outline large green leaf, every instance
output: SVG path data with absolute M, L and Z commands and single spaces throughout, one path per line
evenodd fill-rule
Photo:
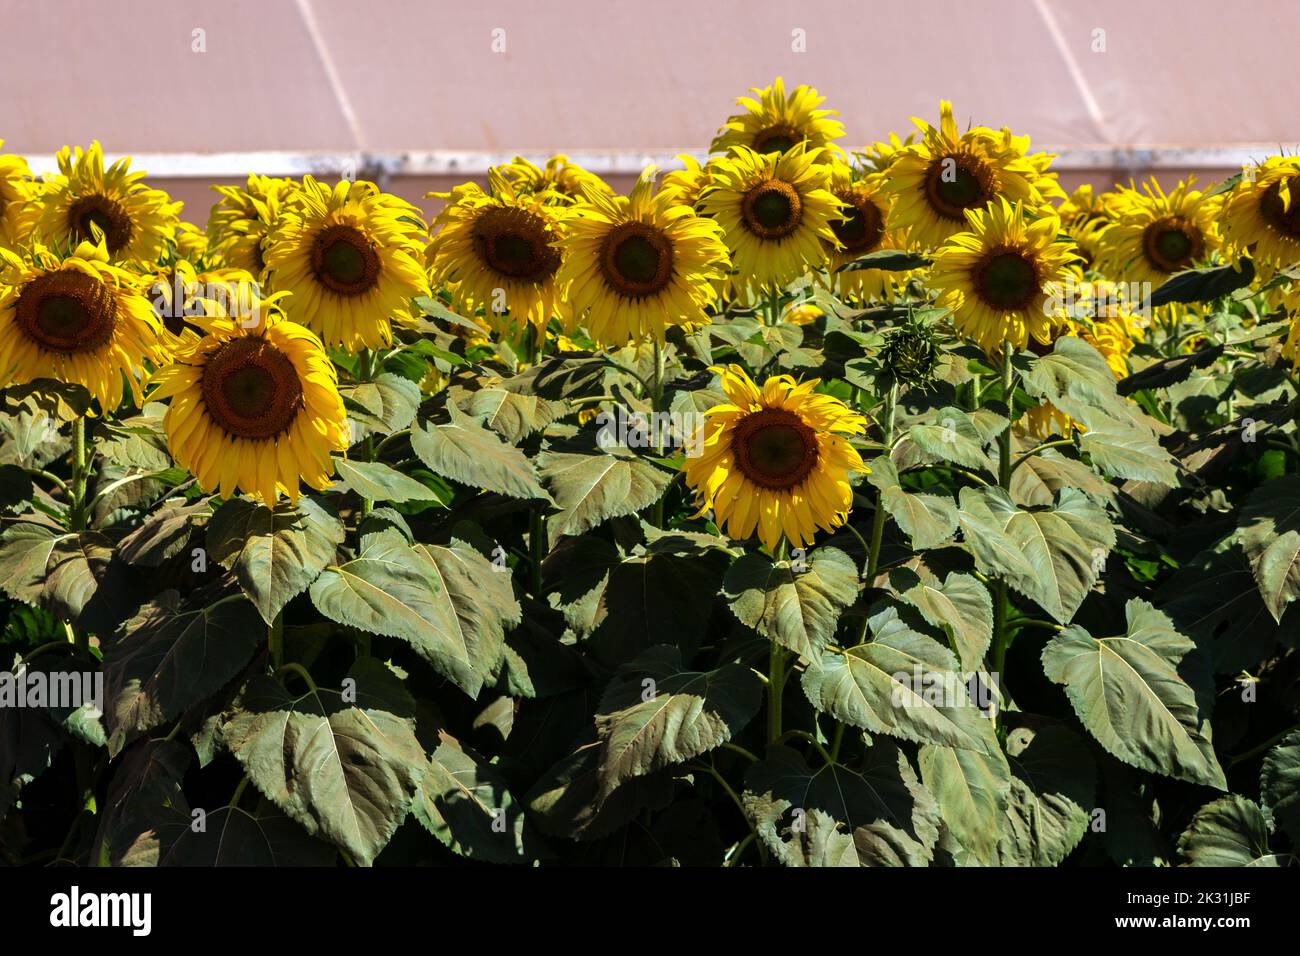
M 1241 513 L 1241 545 L 1249 561 L 1265 605 L 1275 620 L 1279 622 L 1288 604 L 1300 594 L 1300 475 L 1285 475 L 1261 485 L 1251 496 Z
M 988 729 L 989 721 L 973 703 L 951 652 L 944 646 L 911 628 L 900 616 L 897 608 L 889 605 L 873 614 L 869 621 L 872 640 L 843 651 L 828 650 L 822 654 L 820 668 L 808 667 L 801 681 L 807 697 L 817 709 L 854 726 L 915 741 L 982 750 L 994 747 Z
M 197 831 L 188 826 L 182 827 L 175 839 L 159 856 L 158 865 L 182 867 L 325 867 L 334 865 L 338 854 L 329 844 L 314 838 L 292 819 L 277 812 L 267 803 L 252 811 L 230 806 L 218 808 L 207 815 L 203 829 Z
M 549 496 L 539 483 L 531 462 L 520 450 L 502 440 L 496 433 L 484 427 L 473 417 L 460 410 L 454 402 L 448 402 L 446 407 L 450 420 L 442 425 L 419 421 L 411 430 L 412 449 L 432 471 L 474 488 L 481 488 L 513 498 L 551 500 Z
M 273 510 L 243 498 L 231 499 L 223 504 L 210 519 L 206 540 L 212 558 L 235 574 L 242 588 L 267 623 L 271 623 L 289 601 L 305 590 L 333 558 L 345 535 L 344 525 L 320 503 L 305 497 L 294 506 L 284 499 Z
M 538 458 L 540 473 L 551 493 L 558 511 L 548 519 L 549 544 L 553 547 L 563 535 L 579 535 L 594 528 L 610 518 L 633 514 L 655 503 L 663 494 L 673 476 L 669 472 L 638 456 L 614 448 L 602 453 L 581 453 L 545 451 Z
M 723 593 L 738 619 L 764 637 L 777 642 L 813 661 L 820 659 L 822 650 L 832 639 L 841 614 L 856 598 L 859 587 L 858 569 L 850 557 L 836 548 L 824 546 L 813 551 L 806 559 L 806 570 L 797 571 L 790 561 L 774 561 L 764 554 L 751 552 L 742 556 L 727 571 L 723 584 Z
M 1091 429 L 1107 421 L 1131 419 L 1132 414 L 1117 393 L 1114 375 L 1105 360 L 1093 346 L 1077 337 L 1070 336 L 1056 340 L 1053 351 L 1042 357 L 1019 356 L 1015 362 L 1021 367 L 1021 384 L 1031 397 L 1047 401 L 1063 412 Z
M 451 396 L 461 409 L 470 415 L 482 419 L 485 425 L 505 438 L 508 442 L 515 443 L 546 426 L 566 412 L 566 403 L 552 401 L 536 396 L 508 390 L 500 387 L 486 387 L 469 393 L 453 387 Z
M 1290 732 L 1265 755 L 1261 771 L 1261 801 L 1276 825 L 1287 833 L 1295 846 L 1300 847 L 1300 728 Z
M 1035 601 L 1062 624 L 1070 621 L 1097 579 L 1117 538 L 1107 514 L 1083 493 L 1070 488 L 1062 492 L 1053 508 L 1020 509 L 1001 488 L 962 488 L 960 520 L 966 542 L 984 574 L 1004 576 L 1014 589 Z
M 370 537 L 366 549 L 354 560 L 327 568 L 310 588 L 311 598 L 320 613 L 339 623 L 408 641 L 424 659 L 473 697 L 499 666 L 504 650 L 504 631 L 518 622 L 520 614 L 508 572 L 496 570 L 491 562 L 467 545 L 454 541 L 447 547 L 431 545 L 408 546 L 399 531 L 389 530 Z
M 992 744 L 983 751 L 929 745 L 921 746 L 918 760 L 922 780 L 937 801 L 944 824 L 972 861 L 980 865 L 994 865 L 997 861 L 997 852 L 1003 830 L 1007 825 L 1006 811 L 1011 787 L 1011 774 L 1006 758 L 993 739 Z
M 0 588 L 15 599 L 41 606 L 56 616 L 67 618 L 91 630 L 102 631 L 111 630 L 129 610 L 119 573 L 121 565 L 113 563 L 113 541 L 98 531 L 65 532 L 47 525 L 23 521 L 9 526 L 0 537 Z
M 998 848 L 1001 865 L 1058 866 L 1081 841 L 1090 821 L 1095 796 L 1096 768 L 1086 742 L 1065 727 L 1048 726 L 1036 731 L 1026 727 L 1016 728 L 1007 735 L 1007 752 L 1012 773 L 1006 813 L 1008 821 Z
M 387 501 L 399 503 L 410 501 L 428 501 L 439 500 L 437 492 L 411 477 L 381 462 L 354 461 L 336 457 L 335 466 L 338 476 L 352 490 L 362 497 L 374 501 Z
M 373 433 L 388 434 L 407 427 L 413 420 L 421 399 L 420 387 L 408 379 L 392 373 L 381 373 L 374 380 L 339 389 L 349 416 L 353 424 L 352 442 L 358 442 Z
M 1179 839 L 1178 849 L 1191 866 L 1226 867 L 1277 867 L 1284 861 L 1270 851 L 1268 819 L 1263 810 L 1253 801 L 1238 795 L 1228 795 L 1203 806 L 1193 818 L 1188 828 Z
M 986 439 L 966 412 L 956 408 L 947 407 L 933 413 L 933 420 L 912 426 L 908 432 L 908 437 L 913 444 L 932 457 L 944 461 L 950 461 L 975 470 L 989 470 L 990 460 L 984 449 Z
M 742 664 L 728 663 L 710 672 L 685 670 L 677 647 L 653 646 L 634 661 L 622 667 L 607 688 L 597 708 L 596 725 L 601 744 L 599 798 L 607 798 L 623 781 L 649 774 L 671 764 L 685 761 L 722 745 L 743 730 L 761 707 L 761 685 L 754 673 Z
M 414 731 L 414 702 L 397 677 L 374 658 L 360 658 L 347 676 L 355 683 L 355 702 L 345 701 L 345 692 L 317 689 L 294 695 L 269 677 L 255 676 L 242 691 L 236 708 L 223 727 L 223 738 L 256 787 L 311 835 L 319 835 L 347 851 L 359 865 L 370 866 L 406 816 L 427 761 Z
M 956 501 L 945 495 L 907 492 L 900 484 L 897 469 L 889 458 L 882 457 L 870 462 L 871 472 L 868 477 L 869 482 L 880 490 L 879 502 L 894 519 L 897 524 L 911 538 L 914 549 L 921 550 L 936 547 L 948 541 L 956 532 L 958 525 Z
M 661 810 L 673 801 L 674 788 L 670 769 L 629 779 L 604 798 L 600 798 L 600 760 L 603 743 L 594 741 L 580 746 L 575 752 L 563 758 L 542 776 L 527 797 L 529 809 L 542 831 L 563 838 L 583 840 L 599 839 L 626 825 L 645 810 Z
M 147 567 L 157 567 L 182 552 L 189 541 L 194 528 L 207 520 L 211 512 L 211 498 L 205 497 L 191 503 L 181 500 L 167 502 L 155 511 L 137 528 L 118 544 L 118 556 L 129 564 Z
M 1193 689 L 1179 676 L 1178 665 L 1195 644 L 1176 630 L 1166 615 L 1140 599 L 1131 599 L 1126 606 L 1127 630 L 1120 636 L 1096 639 L 1080 626 L 1070 626 L 1043 648 L 1042 657 L 1045 674 L 1055 682 L 1062 685 L 1081 723 L 1110 754 L 1134 767 L 1225 790 L 1227 786 L 1213 750 L 1208 719 L 1201 715 Z
M 214 693 L 241 671 L 265 639 L 267 630 L 253 605 L 241 596 L 191 606 L 183 603 L 177 591 L 167 590 L 141 608 L 103 648 L 109 754 L 118 754 L 132 737 L 176 718 L 181 712 Z
M 927 582 L 910 570 L 900 569 L 890 574 L 890 584 L 903 600 L 917 609 L 929 624 L 944 631 L 959 656 L 962 669 L 971 673 L 979 669 L 991 642 L 993 630 L 992 598 L 987 588 L 976 578 L 967 574 L 952 571 L 940 585 L 937 581 Z
M 1097 423 L 1082 434 L 1080 441 L 1081 450 L 1090 456 L 1093 464 L 1103 473 L 1113 477 L 1148 482 L 1171 487 L 1178 485 L 1178 469 L 1176 460 L 1159 443 L 1150 431 L 1137 426 L 1120 422 L 1103 421 Z
M 191 824 L 190 809 L 182 789 L 183 779 L 192 759 L 192 752 L 181 742 L 165 740 L 142 741 L 129 751 L 114 774 L 105 805 L 101 808 L 97 838 L 98 858 L 91 862 L 119 866 L 157 866 L 179 834 Z
M 442 732 L 437 747 L 423 771 L 413 807 L 414 817 L 445 845 L 465 858 L 500 863 L 524 861 L 522 808 L 514 801 L 499 771 L 480 756 L 463 748 L 459 741 Z
M 769 747 L 765 760 L 750 767 L 745 776 L 744 806 L 760 837 L 777 859 L 788 866 L 925 866 L 931 861 L 939 830 L 939 809 L 900 750 L 885 740 L 869 748 L 866 766 L 859 771 L 836 762 L 812 769 L 797 751 L 780 745 Z

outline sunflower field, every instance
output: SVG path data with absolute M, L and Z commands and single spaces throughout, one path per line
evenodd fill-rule
M 1162 866 L 1295 864 L 1300 842 L 1300 156 L 1269 156 L 1222 184 L 1165 181 L 1063 191 L 1049 155 L 1009 129 L 964 125 L 948 102 L 913 130 L 855 149 L 818 91 L 778 80 L 742 99 L 706 151 L 668 172 L 647 169 L 625 196 L 562 155 L 541 166 L 519 157 L 418 207 L 368 181 L 253 176 L 220 188 L 202 226 L 125 158 L 107 166 L 99 143 L 60 151 L 57 171 L 36 178 L 19 155 L 0 155 L 0 855 L 5 865 L 159 866 L 204 865 Z

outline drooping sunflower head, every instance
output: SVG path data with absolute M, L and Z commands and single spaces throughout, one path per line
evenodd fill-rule
M 699 456 L 687 458 L 684 465 L 686 482 L 696 492 L 702 511 L 712 508 L 717 525 L 738 541 L 748 538 L 756 532 L 763 545 L 774 552 L 782 536 L 794 547 L 812 545 L 817 527 L 829 532 L 844 523 L 853 500 L 849 474 L 870 472 L 845 436 L 864 433 L 867 420 L 833 396 L 814 392 L 819 380 L 797 383 L 787 374 L 769 378 L 760 389 L 738 365 L 715 369 L 728 400 L 706 411 Z
M 1300 156 L 1274 156 L 1244 173 L 1225 201 L 1220 222 L 1223 238 L 1228 252 L 1236 257 L 1249 251 L 1261 264 L 1278 267 L 1300 263 Z
M 649 335 L 662 343 L 667 327 L 708 323 L 706 308 L 716 300 L 716 284 L 725 276 L 729 258 L 717 223 L 674 201 L 673 195 L 654 190 L 654 168 L 642 174 L 629 197 L 614 197 L 592 191 L 566 216 L 565 259 L 558 279 L 566 290 L 572 312 L 570 331 L 582 324 L 593 341 L 612 348 L 639 342 Z
M 1060 221 L 1052 214 L 1029 219 L 1023 205 L 999 199 L 985 210 L 967 212 L 968 231 L 955 234 L 936 252 L 929 283 L 940 292 L 939 303 L 951 309 L 957 332 L 980 346 L 990 356 L 1001 354 L 1006 345 L 1023 350 L 1032 339 L 1041 344 L 1051 344 L 1054 329 L 1061 324 L 1060 310 L 1052 305 L 1071 276 L 1070 264 L 1078 257 L 1071 244 L 1058 239 Z
M 843 219 L 843 205 L 830 190 L 830 167 L 819 161 L 823 154 L 798 144 L 785 153 L 764 155 L 743 146 L 735 147 L 729 156 L 715 161 L 711 184 L 700 201 L 702 211 L 723 226 L 726 242 L 739 273 L 735 280 L 739 285 L 762 289 L 785 285 L 811 267 L 824 263 L 827 249 L 838 249 L 840 244 L 831 226 Z
M 1174 274 L 1189 268 L 1217 249 L 1220 241 L 1216 220 L 1221 206 L 1220 199 L 1191 188 L 1194 180 L 1181 183 L 1167 195 L 1153 177 L 1141 192 L 1131 187 L 1119 187 L 1114 201 L 1115 221 L 1101 236 L 1096 265 L 1107 278 L 1118 281 L 1151 283 L 1152 288 L 1158 288 Z
M 35 243 L 24 258 L 0 247 L 0 383 L 7 385 L 48 378 L 84 386 L 106 412 L 114 411 L 122 401 L 124 379 L 138 402 L 141 393 L 138 382 L 147 362 L 160 365 L 165 355 L 160 339 L 161 328 L 147 300 L 140 291 L 141 278 L 110 264 L 106 246 L 83 242 L 69 255 L 63 257 Z
M 56 155 L 59 173 L 49 177 L 38 198 L 39 212 L 35 219 L 33 235 L 43 245 L 70 250 L 83 241 L 97 242 L 97 235 L 102 236 L 108 253 L 113 261 L 155 262 L 175 232 L 182 203 L 170 201 L 166 193 L 143 185 L 144 172 L 131 172 L 129 157 L 120 159 L 106 169 L 100 143 L 94 142 L 89 149 L 65 147 Z
M 516 326 L 526 322 L 543 329 L 563 304 L 557 279 L 563 256 L 558 244 L 563 229 L 556 208 L 546 205 L 537 195 L 518 191 L 495 170 L 490 172 L 490 193 L 470 182 L 447 193 L 429 194 L 448 201 L 434 223 L 437 230 L 427 252 L 433 283 L 447 286 L 455 300 L 470 314 L 482 308 L 485 322 L 507 337 L 517 334 Z
M 33 180 L 31 172 L 25 159 L 14 154 L 0 154 L 0 245 L 14 247 L 22 243 L 30 230 L 32 222 L 31 215 L 24 215 L 30 202 L 40 194 L 41 186 Z M 0 140 L 0 148 L 5 141 Z
M 701 195 L 711 182 L 711 161 L 702 165 L 689 154 L 680 154 L 677 158 L 683 162 L 684 169 L 670 171 L 664 174 L 660 188 L 660 193 L 670 197 L 674 203 L 697 209 Z
M 910 133 L 904 138 L 900 138 L 898 134 L 890 132 L 886 141 L 878 141 L 866 146 L 860 151 L 854 154 L 861 163 L 875 172 L 886 172 L 904 149 L 911 146 L 915 138 L 915 133 Z
M 1027 139 L 979 126 L 959 134 L 950 102 L 942 101 L 940 126 L 934 127 L 918 119 L 914 120 L 924 136 L 921 141 L 898 151 L 886 174 L 888 189 L 895 194 L 895 224 L 914 248 L 933 249 L 957 232 L 966 231 L 966 211 L 982 209 L 998 197 L 1032 206 L 1043 205 L 1056 183 L 1045 176 L 1046 162 L 1026 156 Z
M 831 164 L 830 192 L 841 202 L 843 218 L 830 224 L 838 246 L 827 249 L 832 271 L 872 252 L 905 248 L 905 241 L 889 227 L 891 197 L 884 187 L 884 176 L 879 173 L 862 174 L 844 162 L 836 161 Z M 872 269 L 856 269 L 835 273 L 836 288 L 841 297 L 853 301 L 892 301 L 905 287 L 916 271 Z
M 163 329 L 163 338 L 169 350 L 176 351 L 203 334 L 200 326 L 193 321 L 195 316 L 218 314 L 230 317 L 243 317 L 254 311 L 261 300 L 260 288 L 252 274 L 244 270 L 231 268 L 198 269 L 187 259 L 177 259 L 171 263 L 160 265 L 146 275 L 144 290 Z
M 515 157 L 510 163 L 494 168 L 501 181 L 510 185 L 516 194 L 534 196 L 545 204 L 566 206 L 580 200 L 588 190 L 613 195 L 613 189 L 597 175 L 572 162 L 564 155 L 557 155 L 550 158 L 543 169 L 523 157 Z
M 834 110 L 818 108 L 825 99 L 813 88 L 806 85 L 796 86 L 787 96 L 782 77 L 777 77 L 769 87 L 750 89 L 758 98 L 740 97 L 736 101 L 745 111 L 729 117 L 710 146 L 710 152 L 724 152 L 733 147 L 746 147 L 760 154 L 782 154 L 802 143 L 811 150 L 827 147 L 846 133 L 840 121 L 828 118 L 839 114 Z
M 207 225 L 207 236 L 210 247 L 230 266 L 260 276 L 265 268 L 264 249 L 267 236 L 278 220 L 281 205 L 297 188 L 291 179 L 250 174 L 245 186 L 216 186 L 212 188 L 222 197 L 212 206 Z
M 428 235 L 418 208 L 381 190 L 371 182 L 342 180 L 332 188 L 308 176 L 283 207 L 266 243 L 265 261 L 273 290 L 293 292 L 292 313 L 319 335 L 327 347 L 340 347 L 350 352 L 384 347 L 392 342 L 391 324 L 411 322 L 410 303 L 414 296 L 429 294 L 428 281 L 421 263 Z
M 337 374 L 319 339 L 308 329 L 284 318 L 279 295 L 257 302 L 257 316 L 207 316 L 195 318 L 205 334 L 189 342 L 172 363 L 153 375 L 151 401 L 171 400 L 163 424 L 173 458 L 195 476 L 204 489 L 229 497 L 240 491 L 257 496 L 272 507 L 281 492 L 296 502 L 302 481 L 321 491 L 329 486 L 333 470 L 331 454 L 348 448 L 348 427 L 343 402 L 337 390 Z

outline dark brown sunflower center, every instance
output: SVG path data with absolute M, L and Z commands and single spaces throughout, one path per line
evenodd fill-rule
M 535 215 L 523 209 L 503 207 L 490 209 L 480 215 L 474 226 L 472 233 L 476 255 L 494 271 L 509 278 L 536 283 L 544 282 L 558 270 L 561 259 L 559 252 L 551 246 L 545 222 Z
M 870 252 L 878 246 L 884 234 L 884 220 L 879 208 L 869 199 L 850 196 L 840 196 L 847 206 L 843 213 L 847 218 L 842 221 L 831 224 L 831 229 L 843 246 L 845 252 L 859 254 Z
M 764 154 L 783 153 L 788 151 L 805 138 L 800 132 L 788 124 L 779 124 L 763 130 L 756 134 L 753 141 L 753 147 L 755 151 Z
M 618 225 L 607 234 L 602 244 L 600 257 L 601 271 L 608 285 L 625 297 L 641 297 L 653 295 L 666 287 L 673 277 L 674 250 L 671 242 L 661 229 L 646 223 L 629 222 Z
M 785 409 L 769 408 L 748 414 L 735 426 L 732 437 L 732 448 L 737 468 L 750 481 L 765 488 L 780 490 L 793 488 L 802 482 L 816 466 L 819 454 L 816 433 L 796 414 Z
M 753 233 L 763 239 L 780 239 L 796 231 L 801 221 L 803 210 L 800 195 L 792 185 L 781 180 L 769 179 L 751 188 L 742 199 L 742 214 L 745 225 Z
M 940 216 L 960 222 L 965 222 L 964 210 L 983 207 L 997 194 L 993 171 L 979 157 L 963 152 L 936 157 L 931 163 L 926 173 L 924 186 L 929 205 Z
M 380 259 L 373 243 L 356 227 L 345 224 L 335 224 L 322 230 L 313 241 L 310 257 L 313 272 L 322 285 L 339 295 L 354 296 L 366 293 L 377 285 L 380 271 Z
M 26 336 L 46 350 L 68 354 L 93 352 L 110 341 L 114 332 L 117 316 L 117 303 L 113 292 L 96 278 L 81 272 L 61 271 L 41 275 L 30 281 L 20 293 L 15 309 L 17 324 Z
M 1265 221 L 1276 230 L 1291 238 L 1300 239 L 1300 176 L 1294 176 L 1289 178 L 1289 208 L 1284 207 L 1281 195 L 1282 181 L 1276 182 L 1267 189 L 1260 200 L 1260 214 Z
M 1200 229 L 1179 217 L 1171 217 L 1158 220 L 1146 227 L 1143 234 L 1143 246 L 1146 257 L 1151 265 L 1160 272 L 1171 273 L 1183 270 L 1202 254 L 1204 244 Z
M 293 422 L 303 403 L 302 385 L 292 361 L 279 349 L 256 335 L 231 340 L 220 347 L 208 360 L 204 368 L 201 389 L 207 413 L 227 434 L 250 439 L 267 439 L 283 433 Z
M 94 241 L 94 228 L 98 228 L 104 236 L 108 252 L 115 254 L 128 246 L 134 234 L 134 227 L 130 217 L 119 203 L 105 196 L 91 195 L 76 200 L 69 208 L 67 220 L 68 226 L 78 241 Z
M 1002 311 L 1015 311 L 1029 308 L 1041 291 L 1038 270 L 1035 263 L 1021 252 L 1013 249 L 990 250 L 976 265 L 971 276 L 975 294 L 989 307 Z

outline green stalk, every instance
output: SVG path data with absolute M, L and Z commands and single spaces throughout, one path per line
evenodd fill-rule
M 660 424 L 658 416 L 662 410 L 664 386 L 665 358 L 662 346 L 658 338 L 653 338 L 653 354 L 654 374 L 651 398 L 652 418 L 651 426 L 654 434 L 656 457 L 663 458 Z M 658 528 L 664 528 L 665 510 L 665 501 L 668 491 L 668 486 L 655 502 L 652 514 L 652 524 Z
M 273 621 L 268 627 L 268 642 L 269 652 L 273 668 L 277 670 L 283 665 L 283 626 L 283 611 L 277 613 Z
M 92 439 L 88 439 L 85 416 L 78 416 L 73 425 L 73 446 L 71 456 L 72 480 L 69 520 L 70 531 L 79 532 L 86 530 L 88 520 L 87 493 L 88 483 L 94 452 Z M 89 651 L 89 633 L 79 626 L 72 624 L 76 649 L 84 651 Z
M 768 721 L 768 738 L 769 744 L 775 743 L 782 735 L 782 718 L 783 696 L 786 674 L 786 649 L 776 641 L 772 639 L 769 650 L 768 699 L 767 717 Z M 783 536 L 776 549 L 775 561 L 785 560 L 788 552 L 788 543 Z
M 1000 691 L 1002 691 L 1002 676 L 1010 634 L 1007 624 L 1009 608 L 1008 587 L 1004 577 L 1000 577 L 994 582 L 993 595 L 994 628 L 992 667 Z M 998 436 L 999 456 L 999 486 L 1005 490 L 1009 490 L 1011 475 L 1013 470 L 1011 454 L 1011 432 L 1009 427 Z M 1010 415 L 1013 402 L 1013 378 L 1012 349 L 1004 343 L 1001 371 L 1002 393 Z
M 883 502 L 883 493 L 878 493 L 872 525 L 870 545 L 864 574 L 865 586 L 871 588 L 878 572 L 880 553 L 882 546 L 884 529 L 888 514 Z M 895 426 L 899 387 L 896 381 L 891 386 L 885 403 L 884 418 L 882 425 L 883 443 L 887 448 L 892 443 Z M 868 627 L 868 617 L 864 614 L 858 636 L 858 643 L 862 643 L 866 640 Z

